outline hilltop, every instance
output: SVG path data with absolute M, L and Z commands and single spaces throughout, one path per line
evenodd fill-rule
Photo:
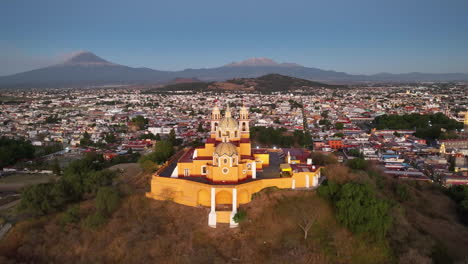
M 254 78 L 241 78 L 233 79 L 221 82 L 203 82 L 199 81 L 170 84 L 159 88 L 154 88 L 147 91 L 149 93 L 163 91 L 185 91 L 189 90 L 198 91 L 227 91 L 231 92 L 242 91 L 273 92 L 283 91 L 282 92 L 295 90 L 297 89 L 308 90 L 316 88 L 342 88 L 347 87 L 342 85 L 335 85 L 312 81 L 288 76 L 277 74 L 270 74 Z

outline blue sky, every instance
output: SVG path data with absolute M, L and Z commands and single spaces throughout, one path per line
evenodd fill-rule
M 218 66 L 252 57 L 268 57 L 280 62 L 294 62 L 310 67 L 365 74 L 383 72 L 401 73 L 414 71 L 427 72 L 468 72 L 468 1 L 464 0 L 310 0 L 306 1 L 292 0 L 277 1 L 273 0 L 169 0 L 165 1 L 81 0 L 77 1 L 57 0 L 1 0 L 0 5 L 0 76 L 31 69 L 54 63 L 66 55 L 79 50 L 88 50 L 110 61 L 130 66 L 169 70 Z

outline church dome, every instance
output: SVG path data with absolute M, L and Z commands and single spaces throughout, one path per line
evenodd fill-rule
M 215 149 L 214 154 L 216 154 L 219 156 L 225 155 L 229 156 L 238 155 L 236 147 L 231 143 L 224 142 L 219 144 L 218 144 L 216 148 Z
M 238 128 L 238 123 L 234 118 L 230 117 L 225 117 L 220 121 L 219 125 L 219 129 L 223 131 L 230 131 L 237 130 Z

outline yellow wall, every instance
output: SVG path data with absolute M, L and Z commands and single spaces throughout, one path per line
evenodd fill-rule
M 206 206 L 210 206 L 211 195 L 211 189 L 212 187 L 216 188 L 216 194 L 223 191 L 228 192 L 232 196 L 232 189 L 237 189 L 237 205 L 247 203 L 251 201 L 252 194 L 256 193 L 265 188 L 274 186 L 281 189 L 287 188 L 291 188 L 293 179 L 295 180 L 295 188 L 306 188 L 305 175 L 309 175 L 309 186 L 312 187 L 313 183 L 313 177 L 318 176 L 317 172 L 308 172 L 306 173 L 296 173 L 291 177 L 283 178 L 265 179 L 257 180 L 246 183 L 235 185 L 209 185 L 179 178 L 173 178 L 161 177 L 154 175 L 151 181 L 151 192 L 147 193 L 147 197 L 148 197 L 160 200 L 172 200 L 177 203 L 189 206 L 196 206 L 201 205 Z M 225 198 L 221 201 L 225 203 Z
M 217 222 L 220 223 L 230 223 L 231 213 L 231 211 L 216 211 L 217 218 Z
M 212 156 L 215 148 L 213 143 L 207 143 L 204 148 L 197 149 L 197 152 L 198 156 Z
M 251 154 L 251 143 L 240 143 L 240 149 L 239 151 L 240 155 L 245 155 L 250 156 Z
M 261 161 L 262 165 L 262 167 L 269 166 L 269 154 L 267 153 L 265 154 L 254 154 L 255 159 Z

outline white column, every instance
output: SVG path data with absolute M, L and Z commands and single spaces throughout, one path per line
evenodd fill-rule
M 309 175 L 305 175 L 305 179 L 306 183 L 305 182 L 306 186 L 304 187 L 309 188 L 310 187 L 309 180 Z
M 230 221 L 230 227 L 233 228 L 238 226 L 238 223 L 234 222 L 233 218 L 237 212 L 237 189 L 233 188 L 235 189 L 232 189 L 232 209 Z
M 216 213 L 215 208 L 216 210 L 215 193 L 215 188 L 212 187 L 211 190 L 211 200 L 210 198 L 211 204 L 211 209 L 209 215 L 209 223 L 208 223 L 210 227 L 214 227 L 215 229 L 217 220 L 216 217 Z
M 316 174 L 313 178 L 313 187 L 317 187 L 318 186 L 318 182 L 319 176 L 317 175 Z
M 178 178 L 178 166 L 176 166 L 173 171 L 171 175 L 171 178 Z
M 252 170 L 252 179 L 256 179 L 256 163 L 257 162 L 253 161 L 251 166 Z
M 292 179 L 292 187 L 290 188 L 295 189 L 295 179 Z

